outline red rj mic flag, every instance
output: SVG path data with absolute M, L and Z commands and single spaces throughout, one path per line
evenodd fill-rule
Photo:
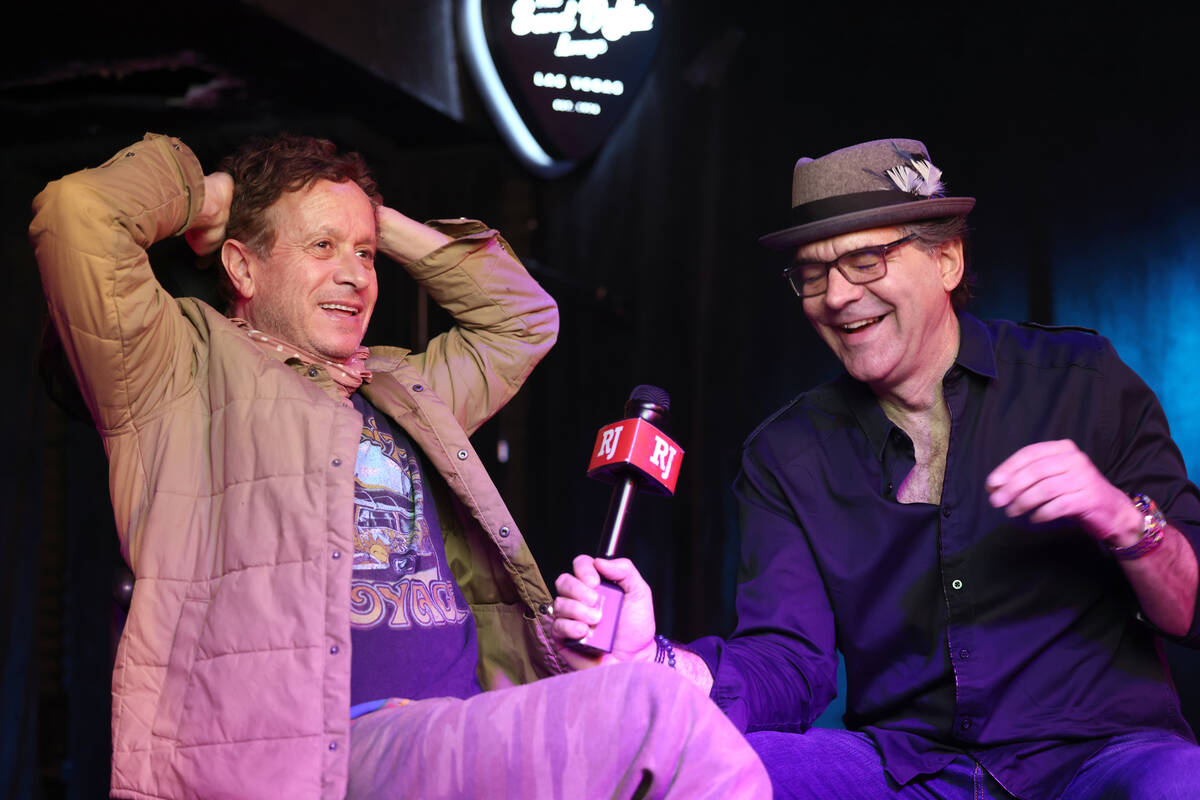
M 661 495 L 673 495 L 676 486 L 684 451 L 666 434 L 642 418 L 631 418 L 607 425 L 599 430 L 587 472 L 588 477 L 612 483 L 620 479 L 624 470 L 631 466 L 645 479 L 639 489 Z

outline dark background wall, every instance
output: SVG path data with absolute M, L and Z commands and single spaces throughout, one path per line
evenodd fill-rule
M 10 283 L 3 299 L 11 386 L 3 396 L 7 455 L 0 485 L 3 705 L 0 711 L 0 794 L 17 797 L 102 797 L 108 779 L 108 675 L 112 630 L 119 624 L 122 571 L 107 500 L 104 456 L 92 427 L 49 399 L 47 383 L 69 399 L 70 382 L 38 375 L 44 302 L 25 232 L 31 198 L 48 179 L 101 161 L 148 129 L 184 137 L 208 167 L 250 133 L 286 130 L 322 135 L 364 153 L 375 169 L 387 202 L 418 218 L 466 215 L 485 219 L 503 231 L 563 309 L 560 341 L 516 401 L 475 436 L 481 454 L 506 440 L 513 457 L 490 467 L 550 581 L 596 541 L 609 493 L 582 475 L 596 427 L 615 418 L 632 386 L 645 381 L 672 392 L 675 436 L 688 452 L 676 499 L 638 499 L 628 549 L 655 588 L 660 630 L 681 639 L 731 629 L 738 532 L 730 491 L 740 441 L 767 413 L 835 369 L 778 276 L 781 261 L 756 245 L 756 236 L 785 224 L 793 160 L 872 138 L 907 135 L 926 141 L 952 192 L 978 196 L 971 250 L 977 278 L 976 314 L 1100 327 L 1161 395 L 1193 470 L 1200 459 L 1194 360 L 1200 346 L 1193 321 L 1200 293 L 1196 187 L 1200 182 L 1192 44 L 1184 21 L 1134 10 L 993 11 L 975 6 L 810 7 L 797 3 L 666 2 L 658 63 L 624 124 L 600 154 L 563 178 L 547 182 L 525 172 L 496 136 L 455 50 L 452 6 L 446 2 L 215 2 L 191 9 L 117 1 L 80 10 L 42 3 L 15 29 L 0 78 L 0 172 L 5 178 L 0 238 Z M 385 277 L 369 341 L 414 344 L 446 323 L 397 271 Z M 211 296 L 210 278 L 177 242 L 163 242 L 152 251 L 160 278 L 176 292 Z M 1179 687 L 1195 704 L 1200 672 L 1194 657 L 1173 653 Z

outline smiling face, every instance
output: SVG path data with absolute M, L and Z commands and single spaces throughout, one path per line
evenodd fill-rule
M 256 328 L 313 353 L 338 362 L 351 356 L 362 343 L 377 296 L 377 281 L 374 266 L 377 238 L 375 210 L 364 191 L 352 182 L 336 183 L 322 179 L 297 192 L 286 192 L 268 209 L 275 235 L 270 251 L 261 255 L 237 240 L 227 240 L 221 255 L 239 297 L 233 310 Z
M 850 284 L 836 268 L 829 272 L 827 292 L 803 299 L 803 308 L 810 322 L 853 377 L 869 385 L 877 395 L 907 397 L 939 381 L 957 353 L 958 329 L 949 294 L 963 276 L 962 242 L 956 241 L 931 252 L 915 241 L 896 248 L 887 254 L 887 274 L 877 281 L 860 285 Z M 796 261 L 830 261 L 852 251 L 893 242 L 905 235 L 900 228 L 890 227 L 855 232 L 800 246 Z

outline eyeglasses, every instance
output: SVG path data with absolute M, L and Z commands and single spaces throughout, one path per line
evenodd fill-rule
M 888 252 L 918 238 L 915 233 L 892 242 L 847 253 L 830 262 L 806 262 L 794 264 L 785 269 L 783 274 L 799 297 L 804 298 L 818 296 L 827 292 L 829 271 L 835 267 L 850 284 L 861 285 L 881 279 L 887 274 L 886 256 Z

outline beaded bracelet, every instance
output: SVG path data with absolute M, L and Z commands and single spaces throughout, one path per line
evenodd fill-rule
M 1143 494 L 1138 493 L 1132 497 L 1134 505 L 1144 518 L 1144 532 L 1142 538 L 1132 545 L 1124 547 L 1110 547 L 1110 553 L 1119 560 L 1132 560 L 1141 558 L 1158 548 L 1165 538 L 1165 518 L 1153 500 Z
M 654 663 L 663 663 L 665 659 L 668 666 L 672 669 L 676 669 L 676 656 L 671 642 L 664 636 L 660 634 L 655 634 L 656 652 Z

